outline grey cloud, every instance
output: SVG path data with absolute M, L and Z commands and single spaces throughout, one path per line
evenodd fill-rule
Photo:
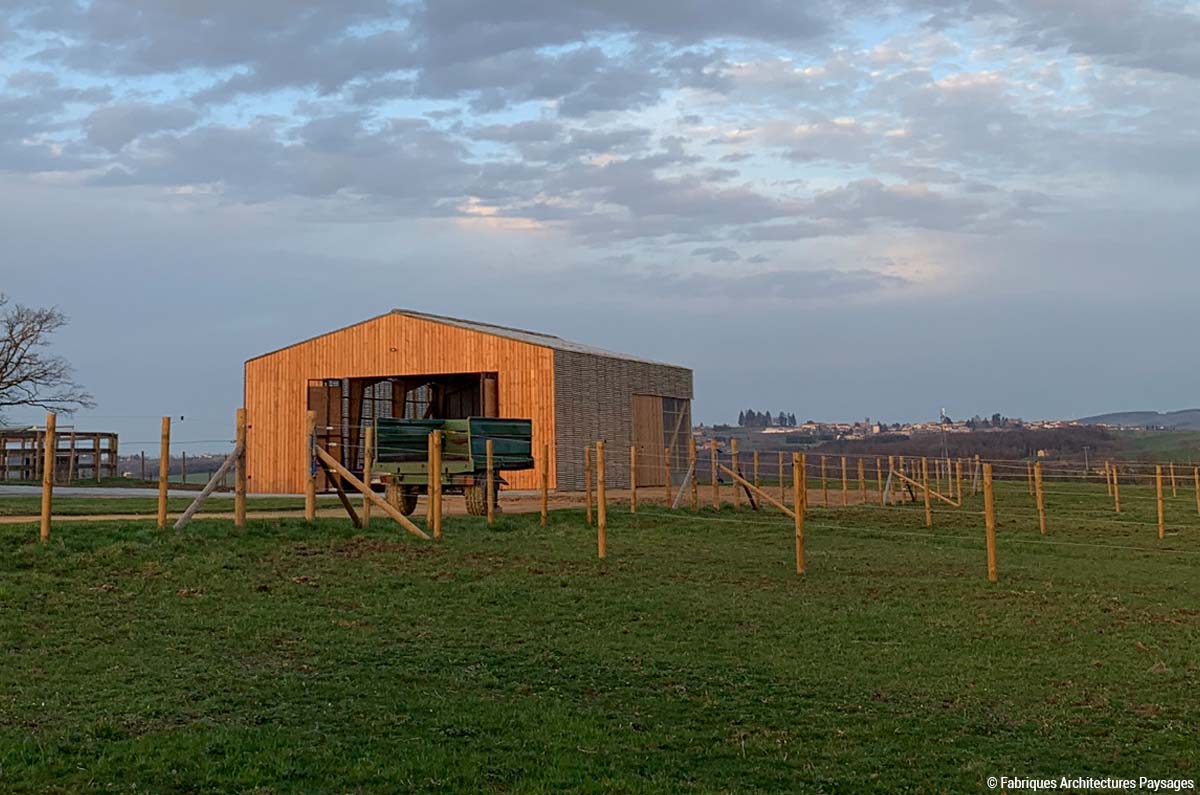
M 1122 66 L 1132 66 L 1194 76 L 1200 75 L 1200 15 L 1193 4 L 1177 2 L 1148 0 L 1121 0 L 1105 3 L 1076 0 L 1060 3 L 1047 3 L 1036 0 L 1014 0 L 1009 8 L 1017 20 L 1014 43 L 1044 49 L 1065 46 L 1071 50 Z
M 38 72 L 18 72 L 7 84 L 7 90 L 0 93 L 0 170 L 27 171 L 77 170 L 89 166 L 90 160 L 73 141 L 62 142 L 52 139 L 71 127 L 63 118 L 72 105 L 101 103 L 110 99 L 112 93 L 106 88 L 77 89 L 61 85 L 57 78 Z
M 781 42 L 809 39 L 828 31 L 833 8 L 823 3 L 793 3 L 782 0 L 751 0 L 734 4 L 718 0 L 679 0 L 655 3 L 638 0 L 581 0 L 565 3 L 554 0 L 513 0 L 499 4 L 486 0 L 439 0 L 422 5 L 414 17 L 414 27 L 426 41 L 432 61 L 453 61 L 470 52 L 487 56 L 518 49 L 567 44 L 595 33 L 630 33 L 649 34 L 687 41 L 699 41 L 712 36 L 750 38 Z
M 877 158 L 872 161 L 872 169 L 877 172 L 893 174 L 914 182 L 950 185 L 962 182 L 962 178 L 960 174 L 932 163 L 922 163 L 909 159 L 890 156 Z
M 535 121 L 525 121 L 512 124 L 493 124 L 475 128 L 467 132 L 469 136 L 476 139 L 496 141 L 504 143 L 516 143 L 545 142 L 558 139 L 561 132 L 561 125 L 557 122 L 542 120 Z
M 949 231 L 968 231 L 995 207 L 979 199 L 963 197 L 955 198 L 930 190 L 923 186 L 888 186 L 877 180 L 869 179 L 853 182 L 843 187 L 816 195 L 810 210 L 815 217 L 855 223 L 881 219 L 918 227 Z
M 10 76 L 6 82 L 7 89 L 29 93 L 40 91 L 49 91 L 55 89 L 60 84 L 54 72 L 24 69 L 16 72 Z
M 445 63 L 425 63 L 419 71 L 413 91 L 420 96 L 445 99 L 467 98 L 472 109 L 478 112 L 495 112 L 526 101 L 555 101 L 561 116 L 579 118 L 596 112 L 638 109 L 656 103 L 666 88 L 678 84 L 678 79 L 661 67 L 661 53 L 652 48 L 621 56 L 609 56 L 601 47 L 582 44 L 561 52 L 548 53 L 530 49 L 512 50 L 484 57 L 464 58 Z
M 246 201 L 264 201 L 293 195 L 319 198 L 337 196 L 372 198 L 404 214 L 437 215 L 452 213 L 455 205 L 466 196 L 468 185 L 478 176 L 478 167 L 466 162 L 466 148 L 422 119 L 395 119 L 369 129 L 358 114 L 314 120 L 297 132 L 294 142 L 283 141 L 277 122 L 266 118 L 243 128 L 210 125 L 180 134 L 165 133 L 143 138 L 136 151 L 122 153 L 114 167 L 98 180 L 100 184 L 220 185 L 230 197 Z
M 638 280 L 662 302 L 670 302 L 672 296 L 684 296 L 690 301 L 735 299 L 749 304 L 760 303 L 801 304 L 870 296 L 886 291 L 902 290 L 913 285 L 908 279 L 871 268 L 838 269 L 823 267 L 808 268 L 757 270 L 749 269 L 730 272 L 681 274 L 667 272 L 644 275 Z
M 716 246 L 714 247 L 699 247 L 691 251 L 692 256 L 697 256 L 706 258 L 710 262 L 714 263 L 729 262 L 736 262 L 742 258 L 735 250 L 722 246 Z
M 770 241 L 796 248 L 836 244 L 876 227 L 990 234 L 1010 231 L 1059 211 L 1072 184 L 1096 185 L 1095 175 L 1136 175 L 1144 188 L 1189 185 L 1197 178 L 1195 81 L 1176 74 L 1081 72 L 1070 102 L 1048 89 L 1057 76 L 1048 59 L 1029 57 L 1062 46 L 1114 63 L 1135 63 L 1147 43 L 1127 41 L 1083 0 L 1071 0 L 1072 15 L 1030 0 L 940 4 L 907 0 L 901 8 L 925 14 L 926 26 L 905 32 L 881 51 L 865 51 L 833 37 L 851 16 L 896 13 L 891 3 L 824 3 L 596 0 L 562 3 L 545 0 L 419 2 L 287 0 L 189 5 L 133 0 L 82 5 L 64 0 L 18 0 L 20 25 L 56 42 L 30 61 L 70 66 L 63 81 L 121 76 L 130 93 L 115 99 L 65 87 L 46 71 L 15 72 L 0 95 L 0 167 L 18 170 L 87 170 L 96 185 L 207 186 L 233 201 L 334 200 L 352 214 L 448 217 L 475 196 L 498 218 L 537 221 L 599 248 L 636 240 L 639 246 L 728 249 L 731 241 Z M 1022 62 L 990 71 L 935 62 L 956 48 L 936 29 L 965 21 L 998 62 L 1012 45 Z M 1189 29 L 1169 5 L 1117 0 L 1150 16 L 1133 26 L 1186 65 L 1187 45 L 1161 31 L 1167 19 Z M 178 86 L 207 81 L 194 106 L 162 80 L 137 85 L 138 75 L 165 75 Z M 255 116 L 249 95 L 265 95 L 277 117 Z M 408 100 L 404 111 L 426 119 L 389 118 L 392 100 Z
M 334 41 L 314 43 L 291 52 L 291 57 L 280 54 L 269 57 L 260 57 L 234 76 L 219 82 L 194 95 L 195 100 L 203 103 L 227 100 L 244 93 L 262 93 L 288 87 L 313 87 L 322 94 L 334 92 L 357 80 L 368 80 L 401 70 L 414 68 L 417 64 L 409 34 L 404 30 L 380 32 L 365 36 L 345 36 Z M 374 97 L 381 98 L 388 91 L 401 91 L 414 87 L 412 81 L 392 79 L 374 86 Z
M 720 187 L 695 175 L 659 176 L 654 170 L 665 164 L 688 160 L 682 155 L 659 154 L 641 158 L 633 158 L 600 166 L 579 166 L 549 180 L 548 184 L 581 197 L 600 208 L 577 217 L 570 223 L 573 230 L 587 237 L 607 239 L 668 236 L 702 237 L 727 227 L 779 218 L 798 211 L 799 204 L 774 198 L 743 185 Z
M 1063 48 L 1120 66 L 1129 66 L 1200 76 L 1200 17 L 1191 3 L 1174 0 L 1110 0 L 1106 2 L 1091 0 L 1065 0 L 1058 2 L 1029 0 L 907 0 L 903 5 L 920 12 L 928 12 L 927 26 L 936 29 L 948 28 L 971 21 L 991 25 L 993 31 L 1013 44 L 1042 51 Z
M 739 239 L 749 241 L 796 241 L 820 237 L 841 232 L 848 231 L 844 225 L 840 227 L 827 221 L 823 222 L 808 220 L 800 220 L 784 223 L 751 225 L 741 230 L 738 234 Z
M 89 141 L 111 151 L 118 151 L 130 142 L 143 135 L 166 130 L 177 130 L 189 127 L 198 120 L 199 115 L 194 109 L 176 105 L 154 105 L 143 103 L 124 103 L 103 106 L 92 112 L 83 124 Z
M 282 61 L 299 61 L 330 39 L 339 37 L 359 23 L 403 22 L 390 0 L 347 0 L 333 4 L 319 0 L 215 0 L 203 3 L 166 3 L 155 0 L 112 0 L 84 5 L 66 0 L 18 0 L 14 13 L 26 12 L 26 24 L 38 31 L 69 36 L 73 43 L 50 47 L 41 53 L 41 59 L 101 73 L 132 75 L 167 73 L 194 68 L 222 69 L 258 63 L 264 54 Z
M 403 77 L 389 77 L 375 80 L 357 80 L 348 87 L 350 99 L 355 105 L 368 106 L 389 100 L 410 98 L 414 96 L 415 84 L 414 79 Z
M 755 133 L 754 140 L 796 162 L 836 161 L 850 163 L 862 163 L 870 159 L 879 148 L 885 145 L 880 136 L 874 134 L 856 119 L 832 118 L 823 112 L 809 111 L 798 118 L 768 122 Z
M 707 277 L 708 285 L 704 285 L 705 277 L 694 277 L 691 285 L 705 292 L 719 291 L 719 295 L 735 298 L 797 302 L 834 299 L 868 295 L 885 290 L 901 289 L 912 284 L 907 279 L 876 270 L 860 268 L 847 270 L 826 268 L 809 270 L 787 270 L 777 269 L 765 272 L 740 274 L 733 278 L 717 279 Z

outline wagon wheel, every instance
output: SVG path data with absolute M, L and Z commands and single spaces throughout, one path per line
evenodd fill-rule
M 465 486 L 463 491 L 468 514 L 474 516 L 483 516 L 487 514 L 486 495 L 486 484 L 477 484 L 475 485 Z M 493 505 L 495 511 L 499 513 L 499 482 L 496 486 L 496 492 Z
M 401 486 L 397 484 L 388 484 L 386 498 L 388 502 L 405 516 L 411 515 L 415 510 L 417 505 L 418 495 L 416 487 L 408 486 Z

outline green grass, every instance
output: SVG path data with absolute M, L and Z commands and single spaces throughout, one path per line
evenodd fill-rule
M 154 515 L 157 510 L 157 496 L 137 497 L 69 497 L 55 496 L 53 500 L 53 513 L 60 516 L 80 516 L 114 514 L 137 514 Z M 40 514 L 41 497 L 37 495 L 27 496 L 0 496 L 0 516 L 35 516 Z M 302 510 L 304 502 L 302 497 L 252 497 L 247 500 L 247 511 Z M 202 508 L 203 512 L 233 511 L 233 496 L 225 494 L 211 495 Z M 195 497 L 168 497 L 168 508 L 169 512 L 181 512 L 190 505 Z M 321 507 L 337 504 L 336 499 L 322 494 L 319 498 Z
M 1150 492 L 1130 486 L 1119 524 L 1100 487 L 1048 484 L 1052 533 L 1041 537 L 1023 484 L 1001 484 L 1000 584 L 986 583 L 979 497 L 959 511 L 937 509 L 935 529 L 924 528 L 922 505 L 810 512 L 807 540 L 809 574 L 793 572 L 791 522 L 772 514 L 641 511 L 635 519 L 611 506 L 607 561 L 595 560 L 595 535 L 578 511 L 555 512 L 544 530 L 532 516 L 505 516 L 490 530 L 481 520 L 448 516 L 441 543 L 413 540 L 378 519 L 363 533 L 340 521 L 254 520 L 240 533 L 227 522 L 199 521 L 183 534 L 157 532 L 144 523 L 63 523 L 43 548 L 30 525 L 0 526 L 0 790 L 13 793 L 116 791 L 168 793 L 976 792 L 989 775 L 1096 775 L 1200 778 L 1200 523 L 1184 495 L 1170 503 L 1171 533 L 1158 541 Z
M 1142 432 L 1123 432 L 1118 435 L 1121 456 L 1138 460 L 1157 461 L 1172 461 L 1183 462 L 1200 461 L 1200 431 L 1146 431 Z

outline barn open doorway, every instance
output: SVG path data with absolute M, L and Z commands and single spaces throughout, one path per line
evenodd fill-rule
M 498 378 L 497 373 L 460 373 L 456 374 L 400 375 L 384 377 L 309 380 L 307 406 L 317 414 L 317 442 L 344 466 L 355 473 L 363 470 L 363 428 L 377 417 L 421 419 L 458 419 L 476 416 L 500 417 Z M 328 485 L 321 472 L 318 476 L 318 487 L 323 489 Z

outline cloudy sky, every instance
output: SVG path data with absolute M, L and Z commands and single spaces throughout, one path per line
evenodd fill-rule
M 1200 3 L 1165 0 L 571 0 L 5 0 L 0 14 L 0 289 L 24 304 L 56 304 L 73 318 L 57 341 L 100 404 L 79 422 L 153 440 L 160 414 L 186 416 L 185 437 L 226 437 L 246 357 L 400 306 L 516 325 L 694 367 L 699 421 L 731 420 L 745 405 L 825 419 L 913 419 L 998 412 L 1027 418 L 1200 405 L 1193 337 L 1200 282 Z

